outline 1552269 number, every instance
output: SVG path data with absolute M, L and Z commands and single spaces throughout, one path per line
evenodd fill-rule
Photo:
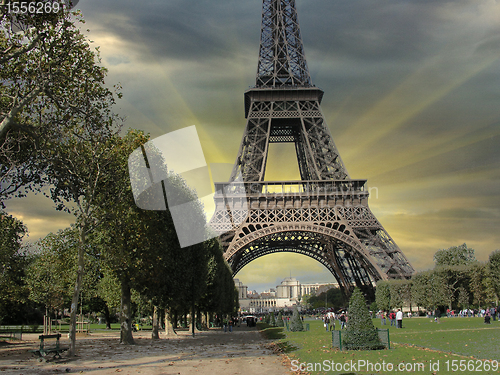
M 26 1 L 16 2 L 9 2 L 5 5 L 7 8 L 7 13 L 16 14 L 24 14 L 28 13 L 33 14 L 38 14 L 57 13 L 62 7 L 59 1 L 47 0 L 49 1 L 38 1 L 30 2 Z
M 447 371 L 458 372 L 456 371 L 466 372 L 464 371 L 471 372 L 494 371 L 498 371 L 499 367 L 499 363 L 495 360 L 491 361 L 485 360 L 487 361 L 479 360 L 448 360 L 444 362 L 446 366 Z

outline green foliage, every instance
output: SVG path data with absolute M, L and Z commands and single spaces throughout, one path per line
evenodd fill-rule
M 30 257 L 26 255 L 23 251 L 21 242 L 27 230 L 23 223 L 15 218 L 0 210 L 0 322 L 10 321 L 14 321 L 17 315 L 22 308 L 23 303 L 27 300 L 28 291 L 24 284 L 23 280 L 25 276 L 25 269 L 28 265 L 30 261 Z
M 436 252 L 434 256 L 434 259 L 436 266 L 454 266 L 465 265 L 470 264 L 476 261 L 475 254 L 474 256 L 475 250 L 471 248 L 468 248 L 465 243 L 459 246 L 453 246 L 447 249 L 442 249 Z
M 118 308 L 120 305 L 121 292 L 120 287 L 120 283 L 116 276 L 111 272 L 105 270 L 102 277 L 99 280 L 97 287 L 98 293 L 104 300 L 109 308 Z
M 320 307 L 325 307 L 325 302 L 328 308 L 329 307 L 336 309 L 336 310 L 346 306 L 346 300 L 344 294 L 340 288 L 330 288 L 327 292 L 323 292 L 318 295 L 312 295 L 307 298 L 307 304 L 309 304 L 312 309 Z
M 375 301 L 379 309 L 383 311 L 389 311 L 391 307 L 391 297 L 389 283 L 386 281 L 379 281 L 377 284 L 375 294 Z
M 347 329 L 343 335 L 343 346 L 348 350 L 373 350 L 382 348 L 378 335 L 371 318 L 362 293 L 357 287 L 353 293 L 349 301 L 348 320 Z
M 471 266 L 469 272 L 470 278 L 470 282 L 469 286 L 473 299 L 473 303 L 479 308 L 484 307 L 485 305 L 486 292 L 483 283 L 483 281 L 487 275 L 487 270 L 485 264 L 478 263 Z
M 68 228 L 55 234 L 51 233 L 36 243 L 39 250 L 27 271 L 26 283 L 30 293 L 29 296 L 30 300 L 41 304 L 50 310 L 55 309 L 61 309 L 71 300 L 71 287 L 74 282 L 76 275 L 76 258 L 79 241 L 78 236 L 78 232 L 73 228 Z
M 284 327 L 283 315 L 282 315 L 281 311 L 280 311 L 277 318 L 277 326 L 280 327 Z
M 489 255 L 488 269 L 488 273 L 490 278 L 492 288 L 497 300 L 500 299 L 500 250 L 496 250 Z
M 210 255 L 208 262 L 207 283 L 206 290 L 198 305 L 201 310 L 206 312 L 226 314 L 232 314 L 237 310 L 238 298 L 238 294 L 235 296 L 229 292 L 234 287 L 234 283 L 231 271 L 227 263 L 224 259 L 222 253 L 222 249 L 218 240 L 214 238 L 204 243 Z
M 93 146 L 97 157 L 103 144 L 98 137 L 91 138 L 89 134 L 96 134 L 105 127 L 112 128 L 117 117 L 109 110 L 114 102 L 114 95 L 104 84 L 106 69 L 101 66 L 98 52 L 89 46 L 91 42 L 82 34 L 77 23 L 84 22 L 79 14 L 61 10 L 57 15 L 49 13 L 16 15 L 17 21 L 23 17 L 25 25 L 23 33 L 10 33 L 12 17 L 3 13 L 0 28 L 0 131 L 0 140 L 3 145 L 0 151 L 0 197 L 4 199 L 24 195 L 23 187 L 38 188 L 44 184 L 53 183 L 52 196 L 59 209 L 67 209 L 63 201 L 74 201 L 73 195 L 84 195 L 74 185 L 77 179 L 70 179 L 67 174 L 58 175 L 66 170 L 81 178 L 80 167 L 76 162 L 71 164 L 62 154 L 69 149 L 81 154 L 81 158 L 86 160 L 89 166 L 86 172 L 91 172 L 91 167 L 98 158 L 90 158 L 81 148 L 82 144 Z M 89 180 L 95 179 L 96 173 L 88 173 Z
M 278 326 L 276 324 L 276 318 L 274 312 L 272 312 L 268 315 L 270 315 L 269 321 L 269 325 L 273 327 L 274 327 Z
M 297 306 L 293 306 L 293 312 L 292 317 L 290 320 L 289 325 L 290 331 L 304 331 L 304 326 L 300 315 Z

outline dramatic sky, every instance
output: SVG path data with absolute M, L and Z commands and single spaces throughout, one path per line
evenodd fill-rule
M 434 251 L 463 243 L 475 249 L 478 260 L 486 260 L 491 252 L 500 247 L 500 3 L 495 0 L 318 0 L 312 1 L 296 0 L 306 56 L 313 83 L 325 91 L 322 110 L 343 160 L 352 178 L 367 179 L 371 190 L 370 207 L 416 269 L 422 270 L 432 267 Z M 255 83 L 259 43 L 262 1 L 256 0 L 234 1 L 168 0 L 81 0 L 78 5 L 85 17 L 90 39 L 100 47 L 103 64 L 109 69 L 108 83 L 122 83 L 124 96 L 116 110 L 127 117 L 126 126 L 145 130 L 154 137 L 196 124 L 207 163 L 234 163 L 246 122 L 244 117 L 243 92 Z M 281 279 L 291 274 L 303 282 L 334 281 L 326 269 L 314 260 L 297 255 L 283 253 L 261 258 L 247 266 L 236 276 L 252 289 L 263 290 L 277 285 Z M 54 211 L 51 202 L 35 197 L 8 202 L 8 211 L 28 224 L 31 241 L 72 223 L 73 218 Z M 272 145 L 266 180 L 299 179 L 292 145 Z

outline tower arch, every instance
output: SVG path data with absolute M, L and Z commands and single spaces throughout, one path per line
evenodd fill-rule
M 351 179 L 337 149 L 320 108 L 324 92 L 312 84 L 306 62 L 294 0 L 263 0 L 261 36 L 256 84 L 244 93 L 246 126 L 229 182 L 215 184 L 215 211 L 209 224 L 221 240 L 225 257 L 235 274 L 254 259 L 275 252 L 299 252 L 318 260 L 330 270 L 343 289 L 347 292 L 355 285 L 369 290 L 377 280 L 410 278 L 414 271 L 408 260 L 369 208 L 366 180 Z M 264 181 L 270 143 L 294 143 L 300 175 L 300 181 Z

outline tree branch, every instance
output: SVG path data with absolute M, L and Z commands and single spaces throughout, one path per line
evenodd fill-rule
M 15 126 L 15 117 L 23 108 L 26 105 L 31 101 L 42 91 L 42 87 L 38 87 L 33 90 L 27 95 L 16 105 L 11 109 L 7 115 L 0 124 L 0 139 L 4 137 L 9 129 Z
M 43 33 L 39 33 L 41 34 L 37 34 L 35 38 L 27 45 L 18 49 L 17 51 L 10 54 L 8 53 L 13 49 L 13 45 L 5 50 L 0 52 L 0 64 L 4 64 L 5 63 L 9 60 L 14 59 L 21 55 L 21 54 L 26 53 L 33 49 L 40 40 L 45 34 Z

